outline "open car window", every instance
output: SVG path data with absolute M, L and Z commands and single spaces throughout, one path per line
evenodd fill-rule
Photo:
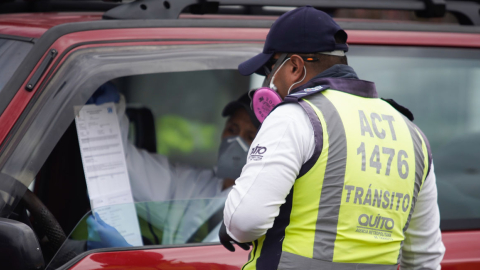
M 161 153 L 171 158 L 172 163 L 184 161 L 190 157 L 203 154 L 203 158 L 196 158 L 192 165 L 211 166 L 215 163 L 219 135 L 225 119 L 221 115 L 221 111 L 227 102 L 237 98 L 250 88 L 250 78 L 242 76 L 235 70 L 239 63 L 253 56 L 261 50 L 260 45 L 244 44 L 212 44 L 210 45 L 198 45 L 111 47 L 102 47 L 77 50 L 68 57 L 27 114 L 28 124 L 20 126 L 11 144 L 16 146 L 7 148 L 4 157 L 8 157 L 1 169 L 3 174 L 28 187 L 35 178 L 43 177 L 48 178 L 51 172 L 40 172 L 41 168 L 58 161 L 49 156 L 55 148 L 63 155 L 75 160 L 79 157 L 78 146 L 66 148 L 57 145 L 61 143 L 72 145 L 77 138 L 60 140 L 66 132 L 75 134 L 75 129 L 72 125 L 75 117 L 74 107 L 85 105 L 87 101 L 102 84 L 112 81 L 116 84 L 131 109 L 146 107 L 153 115 L 153 123 L 161 128 L 161 132 L 155 132 L 155 140 L 160 139 L 162 143 L 157 143 Z M 23 193 L 16 197 L 15 190 L 5 191 L 10 194 L 9 205 L 15 205 Z M 43 192 L 69 197 L 69 193 L 48 187 Z M 203 140 L 192 139 L 182 145 L 177 142 L 183 138 L 191 138 L 193 134 L 202 134 Z M 169 135 L 176 126 L 181 127 L 180 135 Z M 163 144 L 173 138 L 178 141 L 170 145 Z M 76 177 L 85 179 L 82 171 L 78 172 Z M 176 103 L 169 100 L 173 95 L 178 97 Z M 182 82 L 174 85 L 173 80 Z M 158 104 L 148 101 L 162 101 Z M 8 216 L 9 207 L 4 214 Z M 144 77 L 138 80 L 134 76 Z M 69 228 L 74 227 L 75 221 Z
M 122 131 L 129 133 L 122 138 L 125 147 L 134 150 L 124 152 L 131 157 L 140 155 L 149 156 L 154 169 L 159 163 L 166 174 L 142 175 L 143 169 L 137 166 L 129 167 L 129 172 L 141 172 L 130 178 L 134 201 L 150 201 L 187 200 L 192 197 L 186 191 L 180 197 L 172 194 L 187 190 L 201 190 L 188 182 L 182 175 L 192 175 L 194 180 L 197 173 L 202 173 L 208 176 L 203 183 L 211 183 L 215 191 L 222 192 L 220 180 L 214 176 L 220 136 L 226 120 L 221 114 L 224 106 L 250 89 L 252 82 L 251 78 L 241 76 L 236 69 L 239 63 L 257 54 L 261 49 L 260 45 L 244 44 L 212 44 L 206 45 L 107 47 L 81 49 L 68 57 L 24 116 L 28 121 L 18 129 L 16 134 L 22 134 L 11 138 L 13 147 L 7 148 L 1 177 L 20 187 L 2 186 L 2 209 L 6 217 L 22 197 L 26 187 L 35 179 L 34 192 L 53 214 L 67 235 L 74 231 L 79 221 L 91 208 L 75 122 L 75 108 L 84 106 L 97 89 L 107 82 L 114 84 L 122 98 L 123 109 L 119 113 Z M 186 242 L 177 234 L 170 239 L 164 238 L 151 242 L 156 244 Z M 226 196 L 198 193 L 195 198 L 216 198 L 224 201 Z M 169 184 L 159 187 L 144 185 L 145 181 Z M 132 158 L 139 165 L 145 165 L 148 161 Z M 178 183 L 184 179 L 183 188 Z M 224 208 L 222 203 L 216 210 Z M 200 241 L 195 236 L 192 241 Z

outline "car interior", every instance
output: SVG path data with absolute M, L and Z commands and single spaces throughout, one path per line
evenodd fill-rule
M 158 153 L 167 157 L 170 161 L 202 167 L 213 167 L 216 162 L 219 138 L 226 120 L 220 115 L 224 105 L 239 97 L 255 83 L 248 77 L 243 77 L 235 70 L 207 70 L 200 71 L 136 75 L 117 78 L 110 80 L 127 100 L 126 114 L 130 122 L 129 133 L 129 141 L 137 147 L 153 154 Z M 85 238 L 87 232 L 83 217 L 91 210 L 75 122 L 72 121 L 52 151 L 36 176 L 32 190 L 55 217 L 67 236 L 75 229 L 73 237 Z M 153 227 L 144 233 L 151 237 L 143 237 L 144 245 L 158 244 L 160 232 L 155 233 Z M 46 261 L 55 255 L 47 252 Z M 37 226 L 34 220 L 33 227 Z M 79 220 L 84 223 L 79 225 Z

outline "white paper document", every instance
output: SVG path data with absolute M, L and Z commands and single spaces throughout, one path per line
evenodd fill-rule
M 136 246 L 141 246 L 143 244 L 129 180 L 121 134 L 114 103 L 106 103 L 101 105 L 88 105 L 75 107 L 76 118 L 75 118 L 84 171 L 92 210 L 98 213 L 103 221 L 116 228 L 129 244 Z

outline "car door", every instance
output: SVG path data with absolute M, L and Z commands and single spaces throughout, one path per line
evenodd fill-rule
M 216 161 L 216 153 L 219 142 L 216 132 L 220 132 L 225 120 L 220 115 L 224 105 L 249 89 L 255 80 L 242 77 L 235 71 L 237 64 L 261 51 L 261 40 L 267 32 L 264 28 L 247 30 L 224 28 L 200 28 L 156 27 L 124 29 L 93 25 L 87 26 L 95 29 L 64 29 L 51 35 L 47 32 L 43 41 L 39 40 L 37 53 L 40 57 L 35 69 L 31 71 L 25 80 L 16 82 L 20 87 L 4 110 L 3 150 L 0 157 L 3 174 L 10 176 L 27 186 L 34 182 L 33 189 L 57 218 L 67 235 L 74 231 L 75 225 L 86 212 L 89 206 L 84 183 L 78 182 L 85 176 L 78 169 L 78 142 L 72 129 L 76 106 L 83 106 L 99 86 L 108 81 L 114 81 L 134 104 L 158 101 L 158 106 L 152 102 L 155 124 L 162 126 L 162 132 L 155 134 L 162 144 L 156 149 L 176 162 L 192 163 L 199 166 L 213 166 Z M 155 245 L 127 248 L 121 257 L 127 259 L 129 254 L 163 254 L 165 262 L 180 261 L 192 266 L 226 269 L 238 269 L 247 259 L 245 251 L 230 253 L 217 243 L 175 243 L 171 245 Z M 168 131 L 180 124 L 185 127 L 185 144 L 193 145 L 187 150 L 169 140 Z M 85 263 L 92 258 L 95 262 L 104 255 L 112 253 L 107 250 L 100 252 L 80 253 L 70 263 L 60 267 L 66 268 L 81 260 Z M 108 259 L 108 265 L 123 265 L 125 261 Z M 16 204 L 21 197 L 20 192 L 17 197 L 11 205 Z M 132 267 L 140 266 L 133 261 Z M 158 256 L 151 263 L 158 262 Z

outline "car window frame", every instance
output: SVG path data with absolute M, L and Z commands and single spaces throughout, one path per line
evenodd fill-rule
M 45 84 L 45 87 L 31 105 L 30 109 L 22 115 L 21 121 L 17 122 L 18 128 L 15 134 L 8 143 L 0 157 L 3 161 L 0 170 L 5 176 L 12 177 L 26 186 L 30 184 L 69 125 L 74 120 L 73 106 L 83 105 L 98 87 L 109 80 L 124 76 L 164 72 L 227 69 L 236 69 L 238 64 L 261 51 L 261 45 L 249 43 L 227 43 L 212 42 L 208 44 L 182 45 L 144 45 L 114 46 L 107 44 L 97 44 L 91 47 L 79 47 L 66 56 L 64 61 Z M 119 61 L 125 61 L 122 71 L 118 71 L 119 67 L 112 71 L 104 71 L 104 74 L 94 74 L 95 79 L 83 79 L 87 85 L 76 85 L 74 89 L 70 88 L 72 83 L 64 76 L 73 67 L 79 68 L 78 63 L 79 57 L 89 57 L 93 59 L 95 55 L 106 55 L 106 51 L 112 54 L 123 54 L 129 50 L 129 62 L 117 55 Z M 180 64 L 172 70 L 171 64 L 176 62 L 180 63 L 178 57 L 182 57 L 191 63 L 196 62 L 200 64 L 192 66 Z M 152 51 L 158 54 L 156 59 L 163 61 L 152 65 Z M 131 61 L 135 59 L 131 53 L 137 54 L 137 65 L 143 64 L 134 68 Z M 58 112 L 71 107 L 71 112 L 66 115 Z M 43 136 L 39 136 L 41 130 L 49 130 Z M 9 209 L 15 206 L 17 202 L 13 202 Z M 88 69 L 87 73 L 92 74 L 92 70 Z M 14 196 L 15 200 L 18 201 L 18 196 Z M 76 74 L 80 78 L 83 74 Z M 103 67 L 100 63 L 98 68 Z
M 0 76 L 2 73 L 2 69 L 8 69 L 8 72 L 10 72 L 9 76 L 4 78 L 5 80 L 2 87 L 0 83 L 0 96 L 3 89 L 5 89 L 9 81 L 22 64 L 22 63 L 26 58 L 29 53 L 32 49 L 34 45 L 33 39 L 18 37 L 17 36 L 3 35 L 0 34 L 0 40 L 4 40 L 6 42 L 10 42 L 15 43 L 15 48 L 14 52 L 16 56 L 12 57 L 14 66 L 13 69 L 10 65 L 6 65 L 0 68 Z M 10 62 L 6 64 L 12 64 L 12 60 Z M 11 55 L 7 55 L 7 57 L 9 56 Z

